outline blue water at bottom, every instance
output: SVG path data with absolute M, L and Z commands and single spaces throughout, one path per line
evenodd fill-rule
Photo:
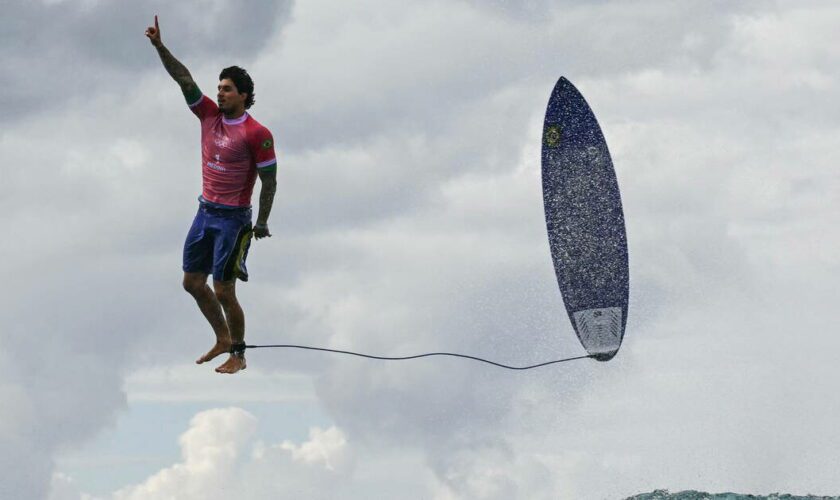
M 810 495 L 800 496 L 776 493 L 765 496 L 744 494 L 738 494 L 729 492 L 723 493 L 708 493 L 691 490 L 671 493 L 667 490 L 655 490 L 654 492 L 641 494 L 630 497 L 624 500 L 748 500 L 840 500 L 840 496 L 816 496 Z

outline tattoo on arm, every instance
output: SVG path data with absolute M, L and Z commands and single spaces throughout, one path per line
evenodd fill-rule
M 276 171 L 272 171 L 270 172 L 260 172 L 261 188 L 260 194 L 259 211 L 257 219 L 257 224 L 266 224 L 272 207 L 276 189 Z
M 161 45 L 157 47 L 160 58 L 165 68 L 170 75 L 179 85 L 185 94 L 193 90 L 197 87 L 189 71 L 181 62 L 177 60 L 165 46 Z

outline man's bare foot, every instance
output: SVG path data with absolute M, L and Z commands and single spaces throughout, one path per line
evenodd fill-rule
M 231 341 L 227 341 L 217 340 L 216 344 L 205 354 L 195 361 L 198 365 L 211 360 L 218 356 L 218 355 L 230 352 L 231 347 L 232 345 Z
M 246 362 L 244 356 L 238 356 L 234 354 L 231 354 L 227 361 L 215 369 L 216 372 L 221 373 L 233 374 L 237 372 L 246 368 Z

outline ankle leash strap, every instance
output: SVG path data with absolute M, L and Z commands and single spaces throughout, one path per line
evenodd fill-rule
M 245 356 L 244 355 L 246 348 L 246 344 L 244 343 L 236 343 L 231 346 L 230 353 L 231 354 L 241 358 Z

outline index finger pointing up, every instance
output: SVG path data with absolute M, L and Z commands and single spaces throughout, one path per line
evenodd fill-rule
M 158 21 L 158 17 L 159 16 L 155 15 L 155 29 L 158 30 L 159 30 Z

